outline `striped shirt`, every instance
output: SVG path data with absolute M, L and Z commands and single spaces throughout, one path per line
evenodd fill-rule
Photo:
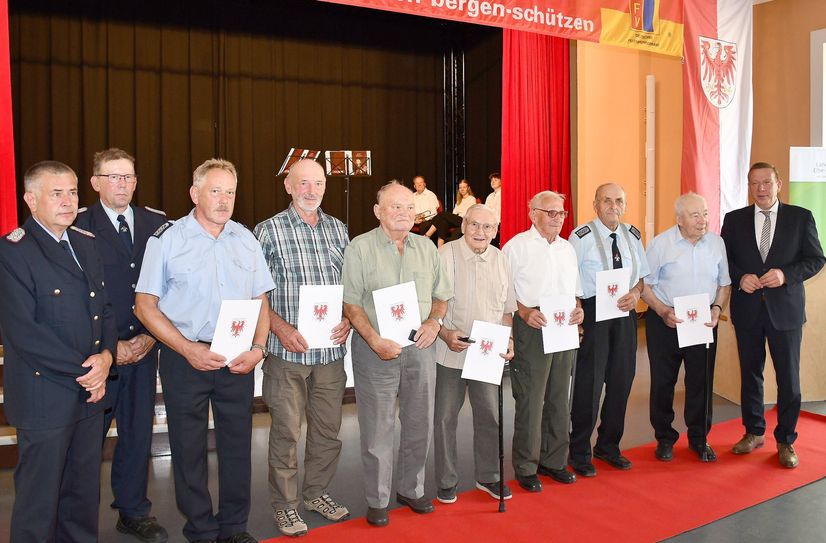
M 255 226 L 254 232 L 260 243 L 276 287 L 268 296 L 273 310 L 293 327 L 297 326 L 299 298 L 299 286 L 304 285 L 342 285 L 341 275 L 344 250 L 348 243 L 347 229 L 342 222 L 318 209 L 319 220 L 315 227 L 309 225 L 302 220 L 291 203 L 287 209 Z M 268 352 L 287 361 L 304 365 L 326 364 L 343 358 L 346 352 L 345 344 L 332 348 L 308 350 L 305 354 L 289 352 L 283 347 L 275 334 L 270 333 L 268 341 Z

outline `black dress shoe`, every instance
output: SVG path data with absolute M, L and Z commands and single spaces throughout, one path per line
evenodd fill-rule
M 595 451 L 593 454 L 594 457 L 605 462 L 609 464 L 617 469 L 624 470 L 630 470 L 632 466 L 631 461 L 627 459 L 627 458 L 620 454 L 615 456 L 604 455 Z
M 167 531 L 159 525 L 155 517 L 130 517 L 120 516 L 115 528 L 122 533 L 134 536 L 141 541 L 147 543 L 165 543 L 168 539 Z
M 597 473 L 594 465 L 590 462 L 580 463 L 582 464 L 577 463 L 569 462 L 569 464 L 576 474 L 580 475 L 584 477 L 595 477 Z
M 258 540 L 256 539 L 247 532 L 242 532 L 231 536 L 226 538 L 219 538 L 216 543 L 258 543 Z
M 717 457 L 715 451 L 707 444 L 694 444 L 690 443 L 688 448 L 692 451 L 697 454 L 698 458 L 701 462 L 717 462 Z
M 539 465 L 536 472 L 541 475 L 547 476 L 560 483 L 565 484 L 573 484 L 576 480 L 576 475 L 563 468 L 561 469 L 554 469 Z
M 542 485 L 539 479 L 536 475 L 530 475 L 524 476 L 517 474 L 516 477 L 519 485 L 525 490 L 529 492 L 534 492 L 534 493 L 542 491 Z
M 367 522 L 374 526 L 381 527 L 385 526 L 389 523 L 389 519 L 388 514 L 386 508 L 378 508 L 368 507 L 366 518 Z
M 655 452 L 655 457 L 659 460 L 665 462 L 670 462 L 673 458 L 673 444 L 665 442 L 658 442 Z
M 425 497 L 415 498 L 409 498 L 397 493 L 396 498 L 397 502 L 403 505 L 407 505 L 410 509 L 419 514 L 426 514 L 434 511 L 434 507 L 431 500 Z

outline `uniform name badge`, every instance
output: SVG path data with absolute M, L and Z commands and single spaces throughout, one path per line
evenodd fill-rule
M 620 310 L 617 305 L 619 299 L 629 292 L 629 286 L 631 269 L 627 268 L 612 269 L 614 270 L 600 271 L 596 272 L 595 322 L 599 322 L 628 316 L 630 312 Z
M 248 351 L 251 347 L 261 308 L 262 300 L 257 298 L 252 300 L 223 300 L 220 309 L 210 350 L 225 357 L 227 364 L 244 352 Z
M 331 337 L 333 328 L 339 324 L 342 318 L 343 285 L 300 285 L 299 290 L 299 301 L 297 325 L 297 329 L 307 343 L 309 349 L 329 348 L 336 347 Z

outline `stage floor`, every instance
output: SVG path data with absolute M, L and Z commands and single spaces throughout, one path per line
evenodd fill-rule
M 826 532 L 826 517 L 822 513 L 826 499 L 826 480 L 822 480 L 668 540 L 681 543 L 721 541 L 779 541 L 800 542 L 819 541 Z M 341 437 L 343 444 L 338 473 L 330 489 L 331 494 L 350 509 L 354 517 L 363 517 L 366 512 L 363 487 L 360 481 L 361 466 L 355 404 L 344 405 Z M 267 449 L 269 418 L 268 414 L 256 414 L 254 418 L 253 453 L 252 509 L 249 521 L 249 531 L 256 537 L 263 539 L 279 535 L 270 512 L 267 477 Z M 641 327 L 637 366 L 637 373 L 629 403 L 623 447 L 628 448 L 653 441 L 653 431 L 649 425 L 648 390 L 650 382 L 647 356 Z M 186 542 L 181 531 L 184 522 L 175 505 L 170 457 L 153 458 L 149 497 L 153 504 L 153 513 L 170 533 L 170 542 Z M 107 506 L 112 500 L 109 484 L 110 462 L 104 462 L 102 472 L 100 523 L 100 541 L 104 543 L 133 543 L 138 540 L 120 534 L 114 528 L 118 515 Z M 472 438 L 469 406 L 467 402 L 461 413 L 458 433 L 461 474 L 459 492 L 473 488 Z M 0 541 L 7 538 L 13 493 L 13 470 L 0 470 Z M 506 445 L 505 474 L 507 479 L 513 479 L 509 446 L 512 434 L 513 406 L 509 383 L 505 383 L 505 441 Z M 714 423 L 739 417 L 739 407 L 724 399 L 714 396 Z M 682 414 L 683 390 L 681 382 L 677 388 L 675 428 L 685 431 Z M 217 500 L 217 461 L 215 454 L 210 453 L 210 475 L 213 498 Z M 311 529 L 308 537 L 312 539 L 312 527 L 327 524 L 318 514 L 300 512 Z M 436 490 L 433 478 L 433 462 L 431 456 L 427 472 L 426 493 L 434 499 Z M 826 402 L 804 403 L 804 409 L 826 415 Z M 822 458 L 801 457 L 801 462 L 825 462 Z M 554 483 L 545 480 L 545 492 L 554 492 Z M 380 540 L 382 530 L 376 530 L 374 537 Z M 299 460 L 303 462 L 303 446 L 299 451 Z

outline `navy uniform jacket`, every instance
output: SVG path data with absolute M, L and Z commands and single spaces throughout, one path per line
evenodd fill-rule
M 88 357 L 108 348 L 115 355 L 117 335 L 114 317 L 104 291 L 105 281 L 93 237 L 70 228 L 67 232 L 73 249 L 83 269 L 79 268 L 73 258 L 33 219 L 29 218 L 22 228 L 24 235 L 17 231 L 0 239 L 0 322 L 5 350 L 4 387 L 5 412 L 10 423 L 17 428 L 32 429 L 46 429 L 67 426 L 103 410 L 107 402 L 85 403 L 90 395 L 74 380 L 90 370 L 81 366 Z
M 721 235 L 725 242 L 733 288 L 730 303 L 733 325 L 751 326 L 759 316 L 761 303 L 765 302 L 767 311 L 773 325 L 778 330 L 792 330 L 801 327 L 805 321 L 805 292 L 803 282 L 816 274 L 823 267 L 825 260 L 812 213 L 804 208 L 779 202 L 774 237 L 765 262 L 761 258 L 755 232 L 755 205 L 749 206 L 727 213 L 724 219 Z M 781 268 L 785 277 L 785 284 L 777 288 L 761 289 L 749 294 L 739 288 L 740 281 L 743 275 L 751 273 L 759 277 L 772 268 Z
M 128 340 L 141 333 L 148 333 L 134 313 L 135 287 L 137 283 L 147 241 L 158 228 L 167 221 L 163 212 L 148 211 L 131 205 L 134 215 L 133 249 L 130 255 L 99 201 L 94 206 L 79 211 L 75 224 L 79 227 L 95 234 L 97 247 L 103 266 L 108 295 L 116 320 L 119 340 Z M 147 357 L 144 362 L 150 361 L 152 357 Z

